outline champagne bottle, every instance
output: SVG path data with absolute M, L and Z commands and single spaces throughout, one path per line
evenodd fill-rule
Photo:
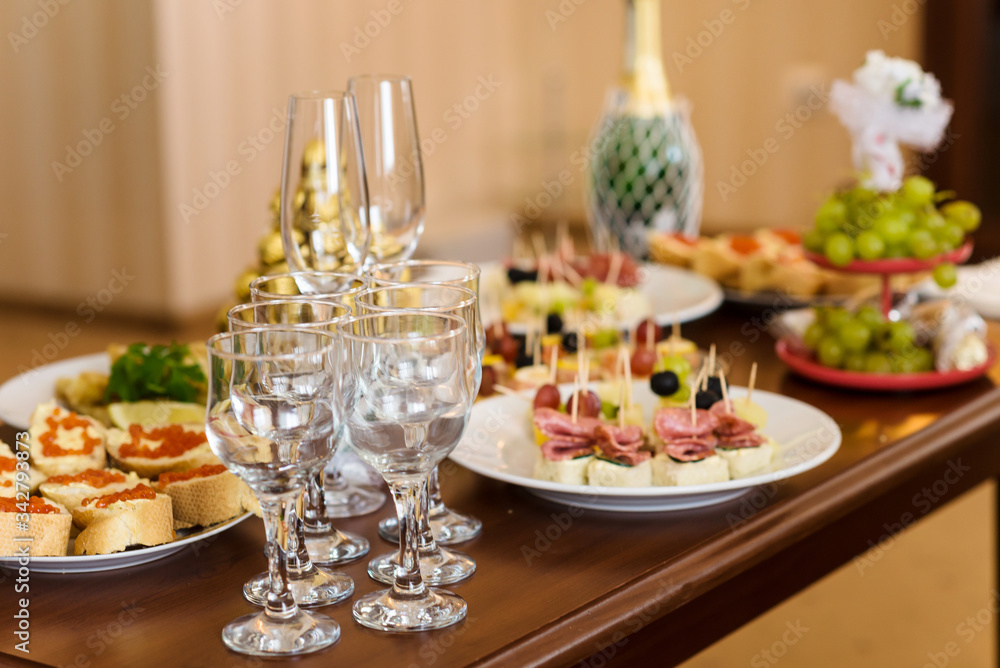
M 626 20 L 625 61 L 621 84 L 610 92 L 591 144 L 592 163 L 589 193 L 591 222 L 596 239 L 616 238 L 622 249 L 638 258 L 645 258 L 648 251 L 647 238 L 650 233 L 675 231 L 694 237 L 699 233 L 703 188 L 703 173 L 700 149 L 689 121 L 686 104 L 672 98 L 664 68 L 661 50 L 661 0 L 625 0 Z

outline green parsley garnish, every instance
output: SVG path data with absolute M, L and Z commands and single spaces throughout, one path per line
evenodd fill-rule
M 129 346 L 124 354 L 113 363 L 109 380 L 105 393 L 105 399 L 108 403 L 119 401 L 131 402 L 143 400 L 164 398 L 182 402 L 194 402 L 206 380 L 203 370 L 196 362 L 191 361 L 189 346 L 174 342 L 168 346 L 159 344 L 148 347 L 145 343 L 135 343 Z

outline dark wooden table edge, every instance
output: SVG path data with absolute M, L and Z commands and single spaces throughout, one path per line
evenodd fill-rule
M 705 543 L 623 585 L 601 597 L 476 662 L 475 666 L 561 666 L 589 657 L 596 647 L 611 644 L 624 628 L 634 631 L 659 619 L 820 529 L 878 497 L 884 490 L 915 475 L 922 465 L 937 461 L 945 461 L 985 435 L 992 428 L 1000 427 L 1000 388 L 996 388 L 918 432 L 872 454 L 833 477 L 788 500 L 762 509 L 749 521 L 734 528 L 724 536 Z

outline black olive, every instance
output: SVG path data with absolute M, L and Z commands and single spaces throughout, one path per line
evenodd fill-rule
M 568 332 L 562 336 L 562 347 L 569 353 L 576 353 L 578 349 L 578 338 L 576 332 Z
M 546 331 L 548 334 L 552 334 L 561 332 L 563 327 L 563 321 L 561 317 L 558 313 L 548 313 L 546 321 Z
M 707 390 L 712 392 L 721 398 L 722 394 L 722 389 L 721 380 L 719 376 L 709 376 L 707 379 Z
M 703 390 L 696 393 L 695 402 L 696 408 L 705 410 L 710 409 L 712 405 L 721 400 L 721 397 L 716 393 L 710 390 Z
M 516 267 L 511 267 L 507 272 L 509 281 L 513 284 L 515 284 L 526 281 L 537 281 L 538 270 L 523 270 Z
M 680 384 L 676 373 L 672 371 L 665 371 L 652 374 L 650 380 L 650 386 L 652 391 L 657 395 L 663 397 L 669 397 L 676 393 L 680 388 Z
M 515 362 L 516 368 L 520 368 L 534 365 L 534 360 L 533 356 L 529 355 L 522 355 L 524 354 L 518 356 Z

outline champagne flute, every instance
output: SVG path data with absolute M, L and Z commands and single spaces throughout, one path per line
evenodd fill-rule
M 349 78 L 348 89 L 356 98 L 369 193 L 371 240 L 370 261 L 409 259 L 416 247 L 424 227 L 425 197 L 423 169 L 411 79 L 406 76 L 364 75 Z
M 306 488 L 302 514 L 297 516 L 294 534 L 298 547 L 296 568 L 290 569 L 293 593 L 302 588 L 312 588 L 318 583 L 335 584 L 338 580 L 345 589 L 353 589 L 353 582 L 337 574 L 331 574 L 311 566 L 310 562 L 321 564 L 337 564 L 350 562 L 367 554 L 370 548 L 368 540 L 359 535 L 338 531 L 327 516 L 323 487 L 324 471 L 320 471 L 310 478 Z M 351 310 L 339 302 L 318 300 L 285 299 L 264 301 L 234 306 L 227 314 L 231 331 L 280 325 L 295 329 L 315 329 L 334 331 L 336 324 L 351 314 Z M 266 591 L 266 578 L 258 578 L 248 585 L 251 602 L 258 602 Z M 307 595 L 299 603 L 319 598 L 315 594 Z M 339 442 L 334 444 L 331 457 L 338 448 Z
M 415 283 L 458 286 L 470 289 L 478 296 L 480 271 L 478 266 L 470 263 L 438 260 L 408 260 L 373 265 L 366 271 L 372 287 L 376 287 Z M 431 474 L 428 486 L 429 507 L 428 517 L 435 540 L 440 544 L 449 545 L 465 542 L 478 536 L 482 530 L 482 522 L 477 518 L 456 512 L 445 505 L 441 494 L 438 471 L 436 467 Z M 485 347 L 485 334 L 478 305 L 474 311 L 475 323 L 473 335 L 481 362 Z M 388 540 L 395 541 L 398 534 L 398 525 L 394 517 L 381 520 L 378 529 L 379 535 Z
M 206 433 L 213 451 L 228 469 L 248 483 L 260 502 L 266 530 L 269 573 L 269 586 L 263 610 L 234 620 L 222 630 L 223 641 L 231 650 L 249 655 L 272 656 L 303 654 L 330 646 L 340 638 L 339 624 L 324 615 L 305 612 L 297 604 L 288 584 L 289 520 L 293 517 L 295 504 L 309 477 L 321 468 L 343 426 L 344 413 L 353 410 L 354 393 L 343 393 L 343 355 L 339 338 L 327 332 L 271 328 L 222 333 L 207 341 L 209 376 Z
M 327 469 L 325 484 L 325 499 L 326 511 L 329 516 L 335 518 L 360 516 L 376 511 L 385 503 L 386 495 L 376 484 L 380 478 L 348 449 L 342 448 L 336 452 Z M 343 272 L 325 271 L 303 271 L 262 276 L 249 283 L 252 301 L 280 299 L 309 299 L 318 297 L 334 299 L 353 309 L 355 296 L 369 286 L 367 277 Z M 343 471 L 351 466 L 358 474 L 351 478 Z
M 370 289 L 358 295 L 356 305 L 359 313 L 387 313 L 398 311 L 416 310 L 451 315 L 461 318 L 470 332 L 469 323 L 474 323 L 477 304 L 476 294 L 470 289 L 458 286 L 425 284 L 404 284 Z M 456 583 L 469 577 L 475 572 L 476 564 L 472 558 L 461 552 L 444 549 L 437 545 L 427 514 L 429 500 L 424 493 L 420 498 L 421 510 L 418 531 L 420 571 L 425 582 L 434 585 Z M 369 564 L 368 572 L 375 580 L 391 584 L 400 562 L 396 552 L 375 557 Z M 468 347 L 464 354 L 469 393 L 474 396 L 481 380 L 481 360 L 474 337 L 468 337 Z
M 420 311 L 397 311 L 357 316 L 340 325 L 345 363 L 349 370 L 345 382 L 357 401 L 345 421 L 352 447 L 382 475 L 390 487 L 397 509 L 400 531 L 400 565 L 396 570 L 392 587 L 360 597 L 353 605 L 353 618 L 364 626 L 385 631 L 414 631 L 436 629 L 456 623 L 465 617 L 467 605 L 459 595 L 426 586 L 420 571 L 418 533 L 421 511 L 420 497 L 426 486 L 429 472 L 457 445 L 468 421 L 472 400 L 468 376 L 466 327 L 462 318 Z
M 284 253 L 292 270 L 323 270 L 360 271 L 368 256 L 370 243 L 370 227 L 368 193 L 355 98 L 352 94 L 341 91 L 315 91 L 290 96 L 282 171 L 280 223 Z

